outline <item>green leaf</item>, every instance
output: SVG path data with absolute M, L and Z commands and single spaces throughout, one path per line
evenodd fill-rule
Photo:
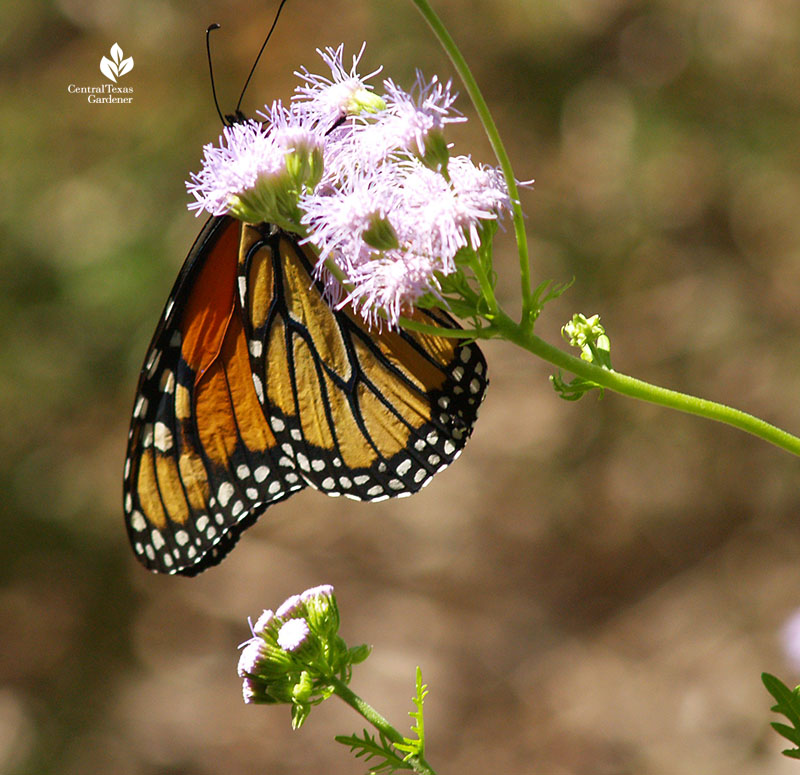
M 427 685 L 422 683 L 421 667 L 417 666 L 416 673 L 416 693 L 413 701 L 416 707 L 416 711 L 409 711 L 409 715 L 416 721 L 411 728 L 412 733 L 416 734 L 416 738 L 403 737 L 403 743 L 394 743 L 395 748 L 406 753 L 403 761 L 407 761 L 412 757 L 424 758 L 425 737 L 423 711 L 424 700 L 428 693 Z
M 766 688 L 776 701 L 771 710 L 786 717 L 792 726 L 777 722 L 772 722 L 771 725 L 775 731 L 797 747 L 784 750 L 783 754 L 790 758 L 800 758 L 800 686 L 792 690 L 777 678 L 767 673 L 762 673 L 762 681 Z
M 551 375 L 550 380 L 554 389 L 562 400 L 572 401 L 576 401 L 583 397 L 587 392 L 595 389 L 600 390 L 601 398 L 605 390 L 601 386 L 594 382 L 580 377 L 575 378 L 569 382 L 565 382 L 560 371 L 555 375 Z
M 545 304 L 559 297 L 571 287 L 575 280 L 574 276 L 570 281 L 560 284 L 551 280 L 547 280 L 538 285 L 533 292 L 531 301 L 532 305 L 532 314 L 530 319 L 532 323 L 536 321 L 540 314 Z
M 336 736 L 334 740 L 349 747 L 350 751 L 354 753 L 356 758 L 362 758 L 366 761 L 374 762 L 369 769 L 369 773 L 390 773 L 400 770 L 412 770 L 414 769 L 394 752 L 392 744 L 381 732 L 377 738 L 369 733 L 364 729 L 362 738 L 357 735 L 345 736 Z

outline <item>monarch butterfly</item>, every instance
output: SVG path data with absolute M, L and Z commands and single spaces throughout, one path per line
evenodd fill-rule
M 371 501 L 411 495 L 459 456 L 471 432 L 487 386 L 486 361 L 474 342 L 403 330 L 369 331 L 351 307 L 331 309 L 312 274 L 316 256 L 295 237 L 267 224 L 247 224 L 226 215 L 209 218 L 182 267 L 149 347 L 138 382 L 124 470 L 124 510 L 129 537 L 137 558 L 152 571 L 192 576 L 221 561 L 242 534 L 266 508 L 308 485 L 329 495 Z M 459 327 L 444 310 L 415 310 L 413 319 L 439 327 Z

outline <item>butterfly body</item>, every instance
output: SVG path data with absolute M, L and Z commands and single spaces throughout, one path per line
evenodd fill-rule
M 124 474 L 124 508 L 129 536 L 137 558 L 152 571 L 193 575 L 220 561 L 264 510 L 308 485 L 329 495 L 371 501 L 407 496 L 419 490 L 459 455 L 471 432 L 487 385 L 485 360 L 474 342 L 404 330 L 371 331 L 349 306 L 332 311 L 312 274 L 315 255 L 292 236 L 267 224 L 252 225 L 225 216 L 210 218 L 195 242 L 173 288 L 142 368 L 135 402 Z M 452 329 L 458 325 L 442 310 L 416 310 L 411 317 L 429 325 Z

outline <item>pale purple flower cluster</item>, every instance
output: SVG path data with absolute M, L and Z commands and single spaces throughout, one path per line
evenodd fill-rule
M 378 70 L 363 78 L 356 73 L 363 47 L 348 70 L 343 63 L 343 46 L 319 52 L 331 72 L 330 77 L 312 74 L 304 68 L 297 74 L 302 80 L 288 109 L 276 102 L 263 113 L 266 124 L 251 121 L 225 128 L 219 147 L 206 146 L 203 168 L 187 186 L 196 200 L 190 207 L 217 215 L 228 211 L 244 220 L 269 221 L 299 235 L 319 252 L 316 274 L 323 281 L 332 304 L 351 304 L 371 325 L 396 324 L 424 294 L 440 297 L 442 279 L 456 271 L 456 255 L 480 249 L 486 225 L 511 209 L 505 180 L 499 170 L 476 165 L 467 156 L 452 156 L 443 134 L 448 123 L 465 120 L 452 109 L 456 97 L 449 86 L 434 78 L 427 82 L 419 73 L 410 94 L 390 80 L 384 80 L 384 96 L 377 96 L 367 82 Z M 347 278 L 344 288 L 333 276 L 339 272 Z M 332 262 L 338 271 L 332 274 L 325 262 Z
M 228 212 L 232 197 L 254 187 L 259 178 L 276 176 L 284 171 L 283 150 L 275 143 L 268 127 L 253 119 L 225 127 L 219 139 L 219 146 L 208 144 L 204 146 L 203 166 L 200 172 L 191 174 L 191 181 L 187 183 L 187 189 L 197 200 L 188 205 L 190 210 L 196 210 L 198 216 L 203 209 L 214 215 L 222 215 Z
M 251 626 L 252 637 L 242 644 L 237 671 L 243 682 L 243 696 L 246 703 L 264 701 L 266 686 L 271 682 L 262 676 L 271 675 L 272 702 L 280 696 L 280 681 L 275 682 L 281 671 L 297 668 L 286 657 L 286 653 L 295 654 L 305 645 L 325 636 L 327 630 L 334 632 L 338 626 L 338 611 L 333 594 L 333 587 L 329 585 L 320 585 L 288 598 L 274 611 L 265 609 Z

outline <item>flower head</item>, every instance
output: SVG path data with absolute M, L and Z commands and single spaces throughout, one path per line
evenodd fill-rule
M 187 184 L 187 189 L 197 200 L 188 207 L 197 211 L 198 216 L 203 208 L 215 216 L 241 210 L 244 217 L 251 215 L 241 206 L 251 195 L 255 194 L 259 184 L 266 184 L 284 171 L 284 151 L 275 143 L 268 130 L 257 121 L 248 120 L 224 127 L 218 148 L 210 144 L 204 146 L 203 167 L 199 173 L 191 175 L 191 182 Z
M 331 72 L 330 77 L 313 74 L 304 67 L 296 73 L 305 83 L 296 89 L 294 99 L 299 111 L 313 122 L 328 129 L 343 117 L 364 112 L 376 112 L 385 106 L 385 102 L 371 91 L 372 87 L 365 82 L 379 72 L 381 67 L 364 77 L 358 75 L 357 68 L 366 44 L 363 44 L 358 54 L 354 56 L 350 70 L 346 70 L 343 61 L 343 43 L 336 49 L 328 47 L 324 50 L 317 50 Z
M 276 616 L 280 618 L 285 618 L 293 615 L 301 609 L 302 601 L 299 595 L 292 595 L 283 602 L 278 608 L 275 613 Z
M 339 615 L 332 585 L 319 585 L 289 598 L 275 612 L 265 610 L 252 627 L 253 637 L 244 643 L 238 665 L 238 674 L 243 680 L 242 692 L 245 703 L 286 703 L 292 706 L 293 726 L 298 727 L 303 723 L 313 705 L 325 698 L 333 676 L 348 682 L 352 664 L 365 660 L 371 650 L 365 645 L 350 650 L 338 634 Z
M 306 603 L 320 599 L 331 599 L 334 592 L 334 587 L 329 584 L 323 584 L 306 590 L 300 594 L 300 599 Z
M 269 609 L 265 609 L 262 613 L 256 620 L 251 629 L 254 636 L 255 635 L 264 632 L 273 621 L 275 619 L 275 615 L 273 611 Z
M 387 95 L 387 116 L 383 124 L 387 141 L 397 148 L 409 151 L 422 159 L 429 158 L 433 167 L 447 167 L 448 147 L 442 138 L 445 124 L 467 120 L 463 116 L 457 115 L 451 110 L 457 95 L 451 91 L 451 83 L 442 84 L 435 75 L 430 81 L 426 81 L 418 69 L 415 85 L 410 93 L 406 92 L 389 79 L 383 82 Z
M 477 167 L 466 157 L 452 158 L 453 175 L 450 180 L 413 155 L 390 160 L 367 170 L 354 171 L 338 185 L 321 186 L 303 197 L 300 204 L 309 233 L 307 238 L 319 251 L 318 274 L 325 276 L 325 260 L 330 256 L 346 275 L 351 286 L 346 296 L 331 294 L 332 303 L 353 305 L 370 325 L 380 325 L 384 318 L 392 327 L 427 293 L 439 298 L 440 285 L 437 275 L 451 275 L 456 269 L 456 254 L 465 247 L 477 250 L 481 243 L 481 224 L 497 219 L 508 206 L 508 197 L 503 195 L 499 175 Z
M 295 651 L 305 642 L 310 631 L 307 622 L 302 618 L 291 619 L 282 625 L 277 636 L 277 644 L 283 649 L 290 652 Z
M 244 677 L 258 672 L 259 665 L 265 656 L 265 643 L 260 637 L 254 637 L 245 643 L 240 655 L 237 671 L 240 677 Z

